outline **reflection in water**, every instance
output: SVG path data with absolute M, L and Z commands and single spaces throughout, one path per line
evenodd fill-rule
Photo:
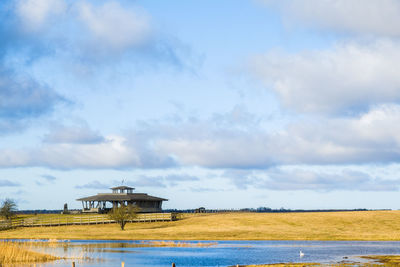
M 98 250 L 101 252 L 112 253 L 141 253 L 136 251 L 118 250 L 104 249 L 103 249 Z
M 250 264 L 260 264 L 284 262 L 313 262 L 330 263 L 343 261 L 345 256 L 352 260 L 356 256 L 378 254 L 400 254 L 400 242 L 363 242 L 331 241 L 221 241 L 215 242 L 203 241 L 104 241 L 66 241 L 62 242 L 36 242 L 35 247 L 48 249 L 55 255 L 70 258 L 65 260 L 39 265 L 45 267 L 53 266 L 64 267 L 71 267 L 71 261 L 75 261 L 77 267 L 83 266 L 92 267 L 111 267 L 119 266 L 123 260 L 126 266 L 145 267 L 158 267 L 171 266 L 171 262 L 175 262 L 177 267 L 210 266 L 232 266 Z M 299 251 L 303 252 L 304 256 L 300 259 Z
M 143 241 L 121 242 L 95 242 L 71 242 L 68 240 L 28 240 L 23 243 L 29 244 L 30 248 L 36 251 L 46 249 L 48 254 L 52 248 L 52 254 L 56 253 L 58 255 L 61 250 L 55 251 L 53 250 L 62 248 L 63 253 L 63 257 L 67 258 L 80 259 L 90 258 L 84 255 L 91 253 L 96 252 L 102 252 L 129 253 L 132 251 L 122 250 L 111 250 L 114 248 L 124 249 L 131 248 L 160 247 L 209 247 L 218 245 L 218 242 L 194 242 L 172 241 Z M 79 254 L 75 254 L 71 256 L 70 251 L 79 251 L 81 252 Z

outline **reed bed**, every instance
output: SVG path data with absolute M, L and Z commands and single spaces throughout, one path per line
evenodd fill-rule
M 4 264 L 15 263 L 32 263 L 45 262 L 57 260 L 62 259 L 59 257 L 40 252 L 32 251 L 32 242 L 18 242 L 4 241 L 0 241 L 0 265 Z

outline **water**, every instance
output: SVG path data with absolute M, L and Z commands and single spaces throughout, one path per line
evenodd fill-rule
M 76 266 L 97 266 L 110 267 L 121 266 L 121 262 L 125 261 L 125 266 L 146 267 L 150 266 L 157 267 L 171 266 L 172 261 L 178 267 L 201 266 L 230 266 L 238 264 L 263 264 L 285 262 L 309 262 L 332 263 L 342 261 L 345 256 L 360 262 L 360 259 L 355 256 L 368 255 L 400 254 L 400 242 L 333 241 L 215 241 L 218 244 L 207 247 L 135 247 L 135 243 L 140 245 L 141 241 L 72 241 L 59 243 L 48 251 L 63 256 L 89 256 L 92 260 L 76 260 Z M 44 264 L 40 266 L 71 266 L 71 260 Z M 199 243 L 210 243 L 214 241 L 184 241 L 195 244 Z M 304 257 L 300 258 L 299 251 L 304 252 Z

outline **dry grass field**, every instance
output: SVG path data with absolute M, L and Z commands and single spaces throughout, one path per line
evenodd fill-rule
M 134 223 L 127 224 L 125 231 L 121 231 L 117 224 L 70 226 L 19 228 L 0 232 L 0 239 L 10 239 L 14 238 L 29 239 L 115 239 L 192 240 L 400 240 L 400 211 L 358 211 L 356 212 L 332 212 L 310 213 L 229 213 L 184 215 L 182 220 L 171 222 Z

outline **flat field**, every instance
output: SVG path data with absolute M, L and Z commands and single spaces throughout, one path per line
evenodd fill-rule
M 140 239 L 147 240 L 400 240 L 400 211 L 358 211 L 356 212 L 324 212 L 302 213 L 234 213 L 200 214 L 185 214 L 181 220 L 170 222 L 130 223 L 126 225 L 125 231 L 121 231 L 117 224 L 108 224 L 69 226 L 41 227 L 31 227 L 0 231 L 0 239 L 91 239 L 136 240 Z M 54 216 L 64 216 L 62 215 L 50 215 Z

